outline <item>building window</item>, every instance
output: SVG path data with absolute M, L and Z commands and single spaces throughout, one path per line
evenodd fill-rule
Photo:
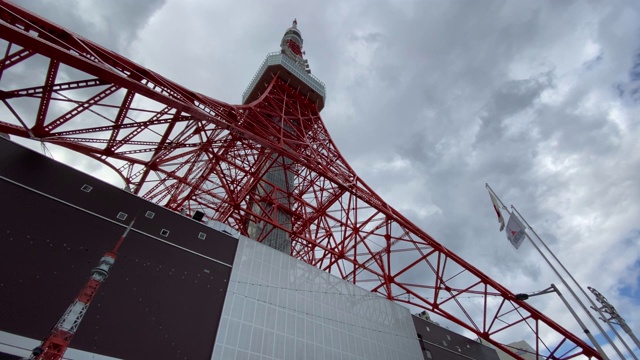
M 202 232 L 200 232 L 198 236 L 199 239 L 204 240 L 206 238 L 206 234 Z
M 442 342 L 444 346 L 447 346 L 447 343 L 444 339 Z
M 427 325 L 426 327 L 426 330 L 429 331 L 430 331 L 430 329 Z
M 92 190 L 92 186 L 91 186 L 84 184 L 81 188 L 81 190 L 88 193 L 89 192 Z
M 155 215 L 155 213 L 150 211 L 147 211 L 145 215 L 145 217 L 150 218 L 148 219 L 153 219 L 153 218 Z
M 429 359 L 432 359 L 432 356 L 430 351 L 429 350 L 425 350 L 426 357 Z
M 119 212 L 117 216 L 117 219 L 121 220 L 125 220 L 127 218 L 127 214 L 122 212 Z
M 447 340 L 451 340 L 451 338 L 447 333 L 446 338 L 447 336 Z
M 168 237 L 169 233 L 169 231 L 165 229 L 163 229 L 160 231 L 160 235 L 164 237 Z

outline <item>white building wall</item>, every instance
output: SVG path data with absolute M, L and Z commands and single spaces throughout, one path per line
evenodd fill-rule
M 238 248 L 212 358 L 216 360 L 229 359 L 332 359 L 357 360 L 423 359 L 409 310 L 405 308 L 282 253 L 242 236 Z

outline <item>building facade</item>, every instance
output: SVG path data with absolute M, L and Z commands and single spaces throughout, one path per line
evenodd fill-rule
M 147 201 L 5 139 L 0 139 L 0 197 L 5 211 L 0 220 L 0 252 L 5 256 L 0 266 L 0 354 L 8 359 L 28 356 L 54 325 L 89 275 L 90 271 L 105 250 L 111 248 L 132 218 L 136 217 L 135 225 L 122 246 L 110 275 L 89 308 L 65 356 L 72 359 L 424 359 L 429 349 L 433 359 L 457 359 L 454 346 L 460 346 L 462 354 L 474 359 L 495 359 L 475 350 L 478 344 L 453 333 L 434 324 L 426 331 L 422 319 L 412 316 L 407 309 L 274 249 L 237 234 L 221 223 L 205 224 Z M 451 337 L 451 346 L 438 344 L 447 335 Z M 439 348 L 449 346 L 448 351 L 440 353 Z

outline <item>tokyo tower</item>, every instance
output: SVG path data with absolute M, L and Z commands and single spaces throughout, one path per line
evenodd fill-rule
M 0 133 L 55 145 L 83 154 L 109 167 L 120 176 L 127 189 L 138 196 L 178 212 L 184 212 L 204 221 L 219 220 L 245 235 L 393 301 L 446 318 L 519 359 L 508 344 L 513 333 L 529 342 L 540 356 L 556 359 L 601 358 L 590 346 L 452 252 L 383 201 L 352 169 L 331 140 L 320 115 L 326 99 L 324 84 L 313 75 L 304 56 L 302 35 L 295 21 L 282 38 L 280 51 L 268 55 L 244 94 L 242 105 L 232 105 L 190 90 L 103 47 L 12 4 L 0 0 Z

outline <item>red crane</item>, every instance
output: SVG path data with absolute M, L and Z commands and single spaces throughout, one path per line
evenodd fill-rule
M 204 213 L 204 220 L 218 220 L 261 242 L 285 233 L 292 256 L 399 303 L 426 310 L 450 320 L 518 358 L 504 343 L 525 338 L 539 355 L 559 359 L 602 357 L 581 339 L 554 322 L 439 243 L 382 200 L 349 166 L 331 139 L 319 114 L 324 104 L 324 85 L 310 74 L 297 24 L 288 29 L 282 40 L 280 53 L 270 54 L 245 94 L 244 105 L 231 105 L 190 90 L 103 47 L 12 4 L 0 0 L 0 35 L 6 49 L 0 63 L 0 132 L 61 146 L 91 157 L 114 170 L 133 193 L 174 210 Z M 19 85 L 26 68 L 32 80 L 39 75 L 40 83 Z
M 109 271 L 116 261 L 118 253 L 117 252 L 135 222 L 134 218 L 112 250 L 105 253 L 100 260 L 98 266 L 92 269 L 90 277 L 86 283 L 46 338 L 43 340 L 42 344 L 34 349 L 30 358 L 38 360 L 57 360 L 62 359 L 70 343 L 99 288 L 109 275 Z

